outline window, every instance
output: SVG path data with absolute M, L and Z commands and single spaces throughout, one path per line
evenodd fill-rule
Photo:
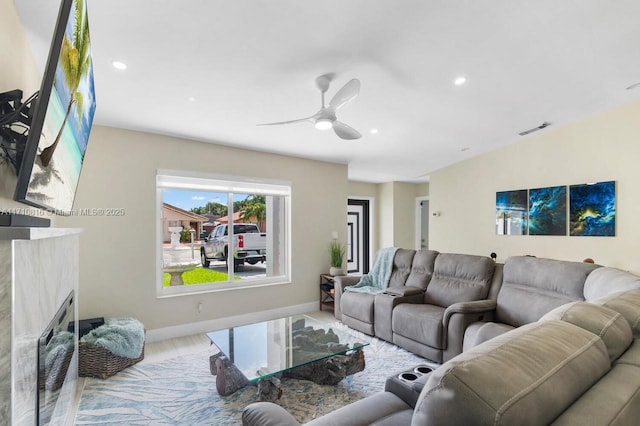
M 262 285 L 289 283 L 289 243 L 290 229 L 289 210 L 291 191 L 291 184 L 286 182 L 165 170 L 159 170 L 156 178 L 158 223 L 157 227 L 158 243 L 157 293 L 159 297 L 225 290 Z

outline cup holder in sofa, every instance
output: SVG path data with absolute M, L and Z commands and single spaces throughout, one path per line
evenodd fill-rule
M 417 366 L 412 369 L 397 373 L 387 378 L 385 385 L 385 390 L 393 393 L 405 401 L 410 406 L 414 408 L 419 395 L 428 379 L 435 367 L 423 364 Z
M 402 382 L 407 383 L 411 383 L 419 379 L 421 376 L 426 375 L 432 372 L 433 368 L 427 365 L 417 365 L 413 370 L 407 371 L 401 373 L 397 376 Z
M 431 367 L 423 365 L 422 365 L 414 368 L 414 372 L 420 374 L 427 374 L 433 371 L 433 370 Z
M 412 382 L 418 379 L 419 375 L 412 372 L 404 372 L 400 374 L 399 373 L 398 377 L 402 382 L 408 383 Z

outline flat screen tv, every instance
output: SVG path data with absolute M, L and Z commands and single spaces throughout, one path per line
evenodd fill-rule
M 62 215 L 71 214 L 96 105 L 86 0 L 62 0 L 50 50 L 26 143 L 25 150 L 18 177 L 15 200 Z

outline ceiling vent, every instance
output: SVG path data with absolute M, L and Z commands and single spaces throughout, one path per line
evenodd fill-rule
M 519 135 L 524 136 L 537 131 L 545 128 L 551 125 L 551 123 L 545 121 L 540 125 L 534 128 L 520 132 Z

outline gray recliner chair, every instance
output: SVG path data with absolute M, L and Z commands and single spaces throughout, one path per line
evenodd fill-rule
M 489 257 L 459 254 L 440 253 L 435 260 L 434 272 L 420 303 L 401 303 L 393 309 L 391 318 L 393 343 L 421 356 L 436 362 L 442 362 L 452 358 L 462 352 L 462 338 L 466 327 L 470 321 L 483 319 L 481 314 L 475 317 L 473 307 L 469 307 L 468 302 L 484 300 L 489 296 L 492 285 L 502 280 L 502 265 L 497 264 Z

